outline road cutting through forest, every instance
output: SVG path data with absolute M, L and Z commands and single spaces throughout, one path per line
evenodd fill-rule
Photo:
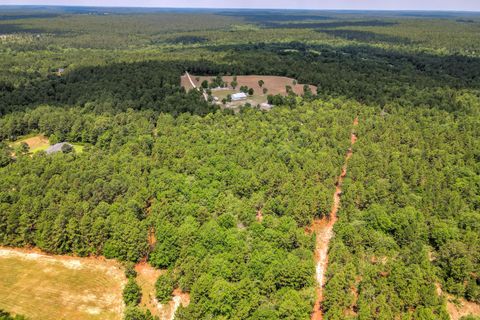
M 315 255 L 317 288 L 316 289 L 316 298 L 313 312 L 311 316 L 311 320 L 322 320 L 323 316 L 321 304 L 323 299 L 323 290 L 325 278 L 325 274 L 328 262 L 328 248 L 329 242 L 333 235 L 333 227 L 338 218 L 337 213 L 340 206 L 340 201 L 343 181 L 347 173 L 348 162 L 353 153 L 352 146 L 356 143 L 357 137 L 354 130 L 352 130 L 351 137 L 351 146 L 346 153 L 345 160 L 341 173 L 336 183 L 335 191 L 333 197 L 333 204 L 329 215 L 324 216 L 322 219 L 314 219 L 311 230 L 316 234 L 316 244 Z M 353 124 L 355 128 L 358 124 L 358 117 L 355 117 Z
M 201 92 L 206 102 L 207 101 L 208 103 L 208 95 L 204 92 L 200 90 L 201 89 L 196 86 L 191 78 L 190 74 L 186 71 L 185 70 L 185 75 L 186 75 L 190 83 L 194 89 L 196 89 Z

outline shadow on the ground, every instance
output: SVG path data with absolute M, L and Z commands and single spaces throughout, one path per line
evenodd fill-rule
M 384 42 L 394 44 L 404 44 L 409 45 L 414 43 L 414 41 L 410 39 L 404 37 L 394 36 L 378 33 L 367 31 L 354 30 L 346 29 L 316 29 L 317 32 L 325 33 L 332 36 L 342 38 L 348 40 L 353 40 L 363 42 L 373 43 Z
M 457 55 L 449 55 L 443 56 L 424 53 L 401 51 L 376 47 L 366 44 L 353 44 L 348 46 L 312 45 L 296 42 L 290 43 L 266 43 L 243 45 L 229 45 L 210 47 L 206 46 L 207 49 L 226 53 L 224 60 L 230 62 L 227 68 L 217 69 L 223 65 L 217 65 L 215 69 L 199 70 L 198 74 L 229 71 L 236 74 L 252 74 L 285 76 L 294 78 L 303 83 L 307 83 L 318 86 L 320 95 L 349 97 L 364 103 L 373 103 L 381 105 L 391 102 L 413 106 L 424 105 L 451 111 L 457 110 L 456 91 L 465 89 L 480 92 L 480 78 L 477 70 L 480 70 L 480 58 Z M 398 39 L 387 39 L 393 41 Z
M 124 111 L 130 108 L 137 110 L 143 110 L 147 109 L 162 112 L 166 112 L 176 115 L 186 112 L 203 115 L 214 110 L 212 106 L 206 103 L 197 91 L 186 92 L 180 85 L 180 76 L 196 62 L 174 62 L 146 61 L 131 63 L 115 63 L 104 66 L 89 66 L 71 69 L 67 68 L 60 76 L 53 72 L 47 77 L 40 77 L 21 86 L 16 87 L 8 83 L 0 83 L 0 115 L 14 111 L 45 104 L 56 106 L 86 107 L 101 112 L 115 112 Z

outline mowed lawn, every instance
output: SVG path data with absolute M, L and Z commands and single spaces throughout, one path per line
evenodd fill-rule
M 0 308 L 12 313 L 25 315 L 30 319 L 48 320 L 59 319 L 122 319 L 124 307 L 122 296 L 122 291 L 126 281 L 122 268 L 114 262 L 90 258 L 79 258 L 59 256 L 49 256 L 32 252 L 28 252 L 4 248 L 0 248 Z

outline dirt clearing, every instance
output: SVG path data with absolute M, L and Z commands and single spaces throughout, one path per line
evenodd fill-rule
M 33 319 L 47 320 L 54 319 L 122 319 L 124 308 L 122 296 L 122 291 L 126 281 L 122 267 L 117 262 L 100 258 L 83 258 L 47 255 L 36 250 L 25 250 L 0 247 L 0 308 L 15 314 L 21 314 Z
M 27 138 L 18 140 L 11 145 L 14 146 L 14 147 L 18 145 L 23 142 L 27 144 L 29 146 L 30 150 L 32 153 L 47 149 L 50 146 L 48 138 L 43 135 L 38 135 L 31 137 Z
M 153 316 L 158 316 L 160 320 L 173 320 L 177 309 L 181 305 L 186 307 L 190 301 L 189 293 L 185 293 L 178 289 L 174 289 L 172 300 L 167 304 L 160 304 L 155 297 L 155 283 L 160 275 L 166 272 L 165 270 L 159 270 L 154 268 L 145 262 L 140 262 L 135 267 L 137 274 L 136 280 L 142 290 L 142 299 L 139 305 L 145 310 L 149 309 Z
M 303 84 L 293 84 L 295 79 L 286 77 L 276 76 L 252 75 L 242 76 L 238 75 L 237 78 L 237 85 L 236 89 L 238 89 L 242 86 L 247 86 L 254 89 L 257 94 L 263 94 L 263 87 L 268 89 L 267 95 L 272 93 L 273 95 L 280 94 L 285 95 L 287 94 L 286 87 L 287 85 L 291 86 L 293 91 L 299 95 L 303 94 Z M 202 82 L 206 80 L 210 82 L 216 76 L 200 76 L 190 75 L 191 79 L 197 87 L 200 87 Z M 185 75 L 181 77 L 181 85 L 185 87 L 188 91 L 193 88 L 187 76 Z M 223 76 L 222 79 L 229 84 L 229 89 L 231 89 L 230 84 L 233 80 L 233 76 Z M 316 94 L 317 87 L 310 84 L 310 89 Z M 262 87 L 259 86 L 259 81 L 261 80 L 265 81 Z
M 447 302 L 446 307 L 447 311 L 450 316 L 451 320 L 459 320 L 465 316 L 473 316 L 480 317 L 480 304 L 473 302 L 467 301 L 466 299 L 462 298 L 455 299 L 454 296 L 443 291 L 440 284 L 436 282 L 436 291 L 439 296 L 445 296 Z
M 156 316 L 160 316 L 158 308 L 158 303 L 155 297 L 155 283 L 157 279 L 164 271 L 159 270 L 152 267 L 145 262 L 141 262 L 135 266 L 135 270 L 137 274 L 136 280 L 142 291 L 142 298 L 140 304 L 144 310 L 150 310 L 152 314 Z
M 447 310 L 452 320 L 458 320 L 465 316 L 471 315 L 472 316 L 480 317 L 480 304 L 468 301 L 464 299 L 458 299 L 458 303 L 454 303 L 454 298 L 451 296 L 447 296 Z
M 220 101 L 229 94 L 238 93 L 241 86 L 246 86 L 254 89 L 254 94 L 249 97 L 248 101 L 240 101 L 241 104 L 248 102 L 253 105 L 260 104 L 267 102 L 267 96 L 271 94 L 275 95 L 279 94 L 285 96 L 287 95 L 287 91 L 286 86 L 290 86 L 297 95 L 303 95 L 304 91 L 304 85 L 296 83 L 296 80 L 291 78 L 278 76 L 247 75 L 249 76 L 237 76 L 237 85 L 235 90 L 230 85 L 233 80 L 233 76 L 222 76 L 223 81 L 228 83 L 228 87 L 212 89 L 212 95 L 219 98 Z M 194 86 L 201 87 L 201 83 L 206 80 L 210 83 L 216 76 L 198 76 L 190 74 L 190 80 L 186 74 L 181 77 L 181 85 L 187 90 L 194 89 Z M 316 93 L 317 87 L 312 85 L 308 85 L 314 94 Z M 265 83 L 260 88 L 259 81 L 261 80 Z M 267 93 L 263 94 L 263 88 L 268 89 Z

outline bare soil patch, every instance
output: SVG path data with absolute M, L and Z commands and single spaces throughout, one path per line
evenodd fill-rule
M 137 275 L 136 281 L 142 290 L 142 298 L 140 304 L 145 310 L 150 310 L 151 314 L 157 316 L 161 316 L 158 307 L 158 303 L 155 297 L 155 283 L 157 279 L 164 271 L 156 269 L 151 266 L 145 262 L 141 262 L 136 265 L 135 268 Z
M 38 135 L 31 137 L 27 138 L 18 140 L 16 142 L 12 143 L 12 146 L 16 146 L 23 142 L 27 144 L 29 147 L 31 152 L 34 152 L 48 148 L 49 144 L 49 142 L 48 138 L 43 135 Z
M 341 198 L 343 181 L 347 173 L 348 161 L 354 153 L 350 146 L 345 157 L 345 162 L 337 181 L 333 198 L 333 204 L 330 213 L 321 219 L 315 219 L 313 222 L 311 227 L 306 230 L 308 232 L 314 232 L 316 236 L 315 261 L 316 265 L 316 279 L 317 283 L 316 294 L 316 298 L 313 311 L 311 315 L 311 320 L 323 320 L 323 315 L 321 305 L 323 298 L 323 288 L 325 284 L 325 275 L 328 263 L 328 246 L 330 241 L 333 236 L 333 227 L 338 218 L 337 214 L 340 207 L 340 202 Z M 351 137 L 351 147 L 356 142 L 356 135 L 352 130 Z M 353 126 L 358 126 L 358 118 L 354 119 Z
M 181 305 L 186 306 L 189 304 L 190 300 L 189 294 L 183 292 L 179 289 L 174 289 L 172 300 L 167 304 L 160 304 L 155 297 L 155 283 L 160 275 L 166 272 L 165 270 L 159 270 L 154 268 L 145 262 L 138 263 L 135 268 L 137 275 L 136 281 L 140 286 L 142 290 L 142 299 L 140 304 L 145 310 L 149 309 L 152 315 L 159 317 L 160 320 L 173 320 L 177 309 Z
M 252 104 L 260 104 L 266 102 L 268 94 L 276 95 L 278 94 L 286 96 L 287 94 L 286 85 L 291 86 L 293 91 L 298 95 L 302 95 L 304 92 L 303 88 L 304 84 L 293 84 L 295 79 L 286 77 L 276 76 L 252 75 L 237 76 L 237 81 L 238 85 L 234 91 L 230 84 L 233 80 L 233 76 L 225 76 L 221 78 L 230 85 L 228 87 L 217 91 L 214 90 L 213 95 L 219 97 L 220 100 L 227 95 L 221 92 L 229 89 L 228 94 L 239 92 L 239 88 L 242 86 L 247 86 L 254 89 L 255 93 L 250 99 Z M 190 74 L 191 79 L 198 88 L 204 80 L 211 81 L 215 76 L 198 76 Z M 194 89 L 187 75 L 183 75 L 181 78 L 181 85 L 187 90 Z M 317 87 L 310 84 L 309 86 L 313 93 L 316 93 Z M 259 79 L 264 81 L 264 84 L 261 88 L 258 83 Z M 267 88 L 268 92 L 263 95 L 263 88 Z M 243 101 L 244 103 L 249 101 Z
M 447 311 L 450 316 L 451 320 L 460 320 L 462 317 L 471 315 L 472 316 L 480 317 L 480 304 L 473 302 L 468 301 L 463 298 L 455 298 L 454 296 L 442 291 L 441 284 L 437 283 L 435 285 L 437 294 L 440 296 L 444 295 L 446 299 L 447 303 L 446 305 Z
M 124 308 L 122 293 L 126 281 L 123 269 L 120 264 L 115 261 L 102 258 L 84 258 L 48 255 L 38 250 L 13 249 L 0 247 L 0 308 L 15 314 L 22 314 L 32 319 L 48 320 L 53 319 L 122 319 Z
M 287 94 L 286 87 L 287 85 L 291 86 L 293 91 L 298 94 L 303 94 L 303 88 L 304 84 L 300 84 L 292 85 L 295 79 L 286 77 L 262 75 L 246 75 L 242 76 L 238 75 L 237 80 L 238 84 L 237 89 L 245 85 L 255 90 L 255 92 L 263 94 L 263 88 L 267 88 L 268 90 L 267 94 L 280 94 L 285 95 Z M 192 80 L 197 87 L 200 87 L 202 82 L 206 80 L 210 81 L 216 77 L 212 76 L 202 76 L 190 75 Z M 193 88 L 187 76 L 183 75 L 181 78 L 181 85 L 185 87 L 188 91 Z M 233 80 L 233 76 L 223 76 L 222 79 L 230 84 Z M 317 89 L 317 86 L 309 85 L 310 89 L 315 93 Z M 258 83 L 259 79 L 264 81 L 264 84 L 261 88 Z M 230 85 L 228 88 L 232 89 Z M 197 76 L 199 79 L 197 82 Z
M 458 304 L 454 303 L 455 299 L 451 296 L 447 296 L 447 310 L 452 320 L 458 320 L 465 316 L 471 315 L 473 316 L 480 317 L 480 304 L 473 302 L 468 301 L 462 298 L 458 300 Z

